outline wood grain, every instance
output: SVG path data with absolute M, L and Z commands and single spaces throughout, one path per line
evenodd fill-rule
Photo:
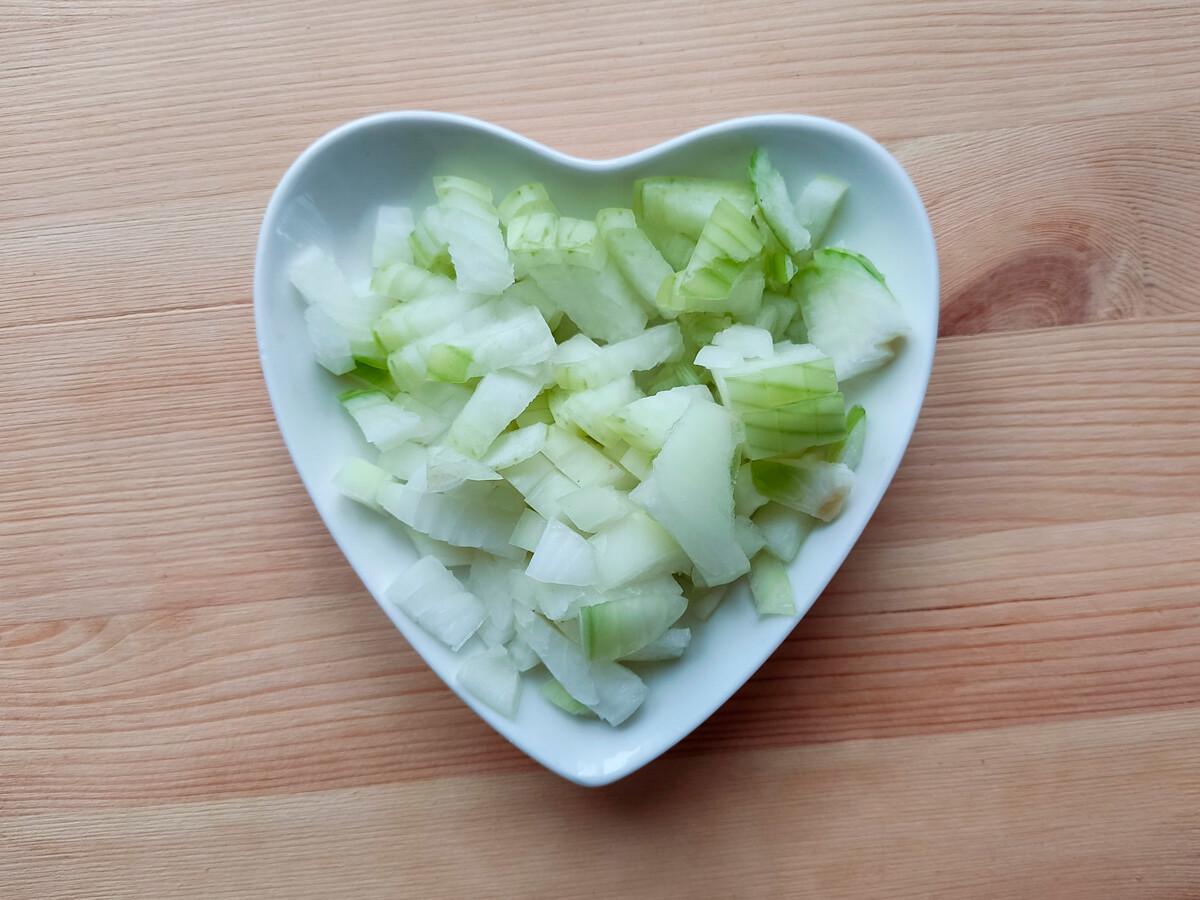
M 327 897 L 330 885 L 353 884 L 355 897 L 504 895 L 513 898 L 643 896 L 736 897 L 815 896 L 914 898 L 980 896 L 1003 898 L 1188 897 L 1200 875 L 1195 849 L 1200 839 L 1200 788 L 1193 763 L 1176 748 L 1200 740 L 1200 716 L 1194 711 L 1125 716 L 1074 726 L 1054 723 L 960 735 L 899 738 L 683 759 L 659 774 L 643 771 L 605 791 L 586 791 L 543 772 L 447 778 L 354 790 L 320 791 L 246 802 L 228 801 L 29 816 L 0 826 L 10 861 L 0 875 L 20 896 L 143 897 L 163 888 L 188 896 Z M 75 878 L 81 864 L 89 869 L 86 883 Z
M 1200 8 L 1193 4 L 870 1 L 864 4 L 600 0 L 591 4 L 300 2 L 11 0 L 0 5 L 0 472 L 0 897 L 544 896 L 1185 898 L 1200 896 L 1200 165 Z M 728 705 L 666 757 L 607 790 L 583 791 L 539 768 L 479 721 L 423 665 L 365 593 L 314 513 L 277 433 L 258 368 L 250 303 L 255 236 L 267 198 L 283 170 L 314 137 L 364 112 L 437 108 L 486 118 L 581 157 L 617 156 L 726 117 L 773 110 L 831 115 L 879 137 L 908 168 L 932 215 L 942 268 L 942 335 L 925 409 L 902 468 L 850 560 L 790 639 Z

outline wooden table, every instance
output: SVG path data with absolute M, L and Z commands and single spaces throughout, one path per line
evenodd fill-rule
M 3 401 L 0 523 L 0 897 L 930 897 L 1179 898 L 1200 896 L 1200 8 L 1093 2 L 648 3 L 205 2 L 10 0 L 0 7 L 0 353 Z M 583 790 L 536 766 L 486 727 L 427 670 L 362 589 L 310 506 L 276 430 L 256 359 L 250 281 L 257 228 L 274 183 L 304 146 L 336 124 L 371 111 L 432 107 L 486 118 L 578 156 L 620 155 L 716 120 L 752 112 L 803 111 L 845 120 L 878 137 L 909 169 L 932 215 L 943 266 L 943 331 L 926 406 L 899 476 L 840 576 L 762 672 L 696 733 L 655 764 L 608 789 Z

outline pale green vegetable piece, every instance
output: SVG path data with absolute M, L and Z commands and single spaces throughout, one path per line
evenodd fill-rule
M 793 589 L 784 564 L 772 554 L 762 553 L 755 557 L 751 564 L 750 573 L 750 587 L 759 615 L 797 615 Z
M 547 524 L 547 519 L 532 509 L 524 509 L 509 539 L 510 543 L 517 547 L 531 552 L 535 551 Z
M 666 530 L 640 509 L 602 528 L 589 539 L 594 549 L 599 580 L 596 587 L 604 592 L 634 580 L 660 574 L 686 571 L 690 566 L 688 558 L 678 543 Z
M 371 256 L 372 267 L 378 268 L 383 265 L 398 262 L 412 263 L 412 259 L 409 239 L 415 224 L 412 210 L 408 207 L 400 206 L 381 206 L 377 212 Z
M 824 238 L 840 207 L 849 186 L 844 182 L 827 176 L 817 176 L 808 183 L 797 200 L 796 207 L 797 216 L 811 236 L 813 247 L 818 246 Z
M 487 609 L 481 601 L 463 588 L 456 578 L 436 558 L 426 556 L 420 559 L 401 574 L 386 590 L 384 599 L 453 650 L 457 650 L 476 632 L 487 616 Z
M 540 381 L 515 372 L 493 372 L 483 377 L 469 400 L 452 424 L 447 435 L 447 443 L 466 455 L 475 458 L 481 457 L 505 429 L 529 404 L 542 388 Z
M 457 546 L 432 538 L 420 531 L 400 523 L 419 556 L 429 556 L 435 558 L 447 569 L 464 566 L 469 566 L 480 552 L 471 548 Z
M 624 586 L 609 593 L 608 599 L 584 606 L 579 610 L 579 643 L 588 659 L 620 659 L 636 652 L 663 635 L 687 610 L 687 603 L 677 583 L 669 577 L 660 577 Z
M 595 715 L 588 707 L 577 700 L 554 678 L 549 678 L 539 686 L 539 692 L 548 701 L 562 710 L 572 715 L 582 717 L 589 717 Z
M 561 498 L 559 502 L 563 514 L 578 528 L 582 531 L 593 533 L 603 526 L 631 513 L 637 508 L 629 499 L 627 492 L 621 491 L 609 485 L 593 484 L 582 487 L 578 490 Z
M 377 493 L 378 502 L 385 510 L 407 525 L 436 539 L 459 546 L 481 549 L 496 555 L 510 557 L 523 555 L 519 549 L 512 546 L 510 538 L 525 508 L 521 498 L 506 484 L 495 482 L 467 482 L 454 490 L 441 493 L 427 493 L 416 477 L 407 484 L 389 483 L 382 486 Z
M 795 206 L 789 195 L 783 177 L 771 164 L 766 151 L 761 148 L 752 153 L 749 170 L 749 174 L 761 209 L 775 235 L 793 259 L 811 248 L 812 238 L 799 217 Z
M 793 282 L 793 297 L 798 301 L 810 341 L 833 358 L 839 381 L 844 381 L 883 365 L 895 355 L 895 342 L 909 331 L 903 311 L 876 270 L 859 255 L 846 250 L 827 249 L 816 251 L 811 263 L 798 274 Z
M 756 460 L 751 464 L 755 488 L 763 495 L 784 505 L 828 522 L 840 513 L 853 485 L 854 472 L 843 464 L 802 457 L 795 459 L 768 459 Z
M 350 457 L 340 467 L 333 480 L 334 486 L 345 496 L 373 509 L 381 509 L 377 500 L 378 491 L 383 485 L 393 481 L 391 474 L 378 466 L 356 457 Z
M 661 448 L 670 430 L 677 422 L 692 401 L 698 397 L 711 401 L 712 394 L 704 385 L 689 385 L 663 390 L 649 396 L 635 400 L 614 412 L 611 417 L 612 428 L 632 447 L 656 454 Z
M 621 658 L 622 662 L 645 662 L 670 660 L 680 658 L 690 643 L 691 633 L 690 628 L 669 628 L 663 634 L 640 649 Z
M 526 574 L 537 581 L 565 585 L 589 585 L 595 583 L 597 576 L 594 550 L 585 538 L 573 529 L 554 518 L 547 522 L 526 570 Z
M 610 724 L 617 725 L 624 721 L 640 707 L 647 693 L 646 686 L 638 676 L 618 663 L 605 660 L 588 661 L 580 648 L 539 615 L 528 611 L 517 610 L 516 616 L 517 630 L 552 674 L 572 696 Z
M 633 288 L 638 296 L 652 312 L 655 308 L 656 298 L 664 280 L 675 272 L 647 235 L 639 228 L 633 211 L 629 209 L 603 209 L 597 216 L 597 225 L 611 259 Z
M 500 222 L 507 227 L 515 217 L 528 216 L 536 214 L 547 214 L 557 217 L 558 212 L 543 184 L 536 182 L 520 186 L 514 189 L 502 200 L 497 209 Z
M 546 445 L 548 438 L 548 426 L 543 423 L 534 423 L 514 430 L 501 433 L 488 449 L 481 460 L 483 464 L 494 469 L 505 469 L 525 460 L 540 452 Z
M 791 562 L 797 555 L 803 541 L 818 522 L 814 517 L 776 502 L 768 502 L 752 515 L 751 519 L 757 525 L 765 540 L 765 549 L 785 563 Z
M 442 492 L 453 489 L 468 481 L 494 481 L 501 480 L 501 476 L 492 468 L 477 460 L 467 457 L 450 447 L 438 445 L 428 448 L 425 466 L 426 490 L 430 492 Z
M 547 429 L 547 439 L 542 452 L 554 465 L 578 486 L 599 485 L 611 485 L 623 480 L 627 473 L 623 468 L 606 456 L 591 442 L 555 424 Z
M 521 690 L 520 673 L 502 646 L 494 646 L 465 659 L 458 669 L 456 680 L 465 690 L 501 714 L 511 719 L 515 717 L 520 700 Z
M 702 621 L 708 620 L 716 609 L 728 594 L 731 588 L 730 583 L 711 587 L 693 587 L 687 595 L 689 599 L 689 613 Z
M 555 379 L 560 386 L 568 390 L 579 390 L 597 388 L 619 377 L 638 371 L 648 370 L 665 362 L 679 360 L 683 352 L 683 343 L 679 328 L 675 323 L 667 323 L 649 328 L 633 337 L 597 348 L 588 356 L 556 366 Z
M 560 499 L 577 490 L 578 486 L 559 470 L 543 454 L 539 453 L 502 471 L 503 477 L 521 494 L 528 505 L 546 519 L 558 518 L 561 512 Z
M 697 575 L 708 585 L 727 583 L 748 572 L 749 561 L 737 542 L 734 532 L 732 467 L 737 443 L 736 425 L 732 413 L 711 401 L 698 398 L 693 400 L 668 435 L 648 477 L 630 493 L 630 498 L 673 536 L 692 561 Z

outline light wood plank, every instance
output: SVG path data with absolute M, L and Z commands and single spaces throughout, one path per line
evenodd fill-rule
M 0 823 L 0 878 L 17 897 L 274 896 L 303 897 L 370 897 L 831 897 L 1136 898 L 1154 900 L 1189 896 L 1200 877 L 1200 777 L 1191 748 L 1200 740 L 1200 712 L 1193 710 L 1066 724 L 1052 724 L 679 759 L 668 769 L 638 774 L 606 790 L 583 790 L 542 771 L 502 777 L 478 776 L 212 803 L 30 815 Z
M 942 292 L 941 335 L 963 335 L 1198 311 L 1200 261 L 1193 247 L 1200 228 L 1200 172 L 1195 165 L 1195 148 L 1200 142 L 1200 106 L 1184 111 L 1133 116 L 1104 116 L 1089 121 L 930 137 L 894 143 L 893 151 L 909 171 L 928 208 L 938 242 Z
M 88 314 L 101 291 L 110 310 L 208 304 L 246 296 L 256 220 L 272 186 L 302 148 L 330 127 L 360 114 L 391 108 L 446 108 L 496 121 L 570 152 L 597 157 L 629 152 L 721 118 L 774 110 L 814 112 L 850 121 L 892 144 L 915 169 L 934 206 L 949 195 L 938 236 L 954 249 L 947 294 L 1019 299 L 987 313 L 991 328 L 1194 307 L 1195 255 L 1176 252 L 1196 225 L 1196 172 L 1185 164 L 1196 138 L 1196 88 L 1200 83 L 1200 20 L 1193 6 L 1155 10 L 1093 2 L 1052 10 L 1038 4 L 871 3 L 856 9 L 854 38 L 840 37 L 845 6 L 830 1 L 783 6 L 660 3 L 661 23 L 689 21 L 689 28 L 641 29 L 642 4 L 611 1 L 586 8 L 418 4 L 378 8 L 368 1 L 330 8 L 279 1 L 232 12 L 223 4 L 14 5 L 0 43 L 12 74 L 0 84 L 7 152 L 0 154 L 0 266 L 10 271 L 5 319 L 21 323 Z M 993 205 L 993 178 L 1004 184 L 1007 200 Z M 909 150 L 902 138 L 937 135 Z M 228 39 L 230 15 L 238 20 L 238 40 Z M 596 66 L 612 68 L 597 89 Z M 529 35 L 538 34 L 535 65 Z

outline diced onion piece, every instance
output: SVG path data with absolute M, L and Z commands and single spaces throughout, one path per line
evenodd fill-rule
M 795 459 L 768 459 L 756 460 L 751 464 L 755 488 L 766 497 L 791 508 L 828 522 L 839 514 L 853 485 L 855 473 L 843 464 L 803 458 Z
M 788 253 L 795 257 L 810 249 L 812 242 L 812 237 L 802 222 L 790 197 L 783 177 L 770 163 L 767 152 L 760 148 L 752 154 L 749 171 L 750 179 L 754 187 L 759 205 L 772 230 Z
M 520 186 L 512 190 L 501 202 L 497 208 L 499 220 L 506 226 L 516 217 L 538 214 L 547 214 L 557 217 L 559 212 L 551 200 L 545 187 L 540 183 L 535 182 Z
M 908 327 L 902 310 L 876 270 L 859 255 L 846 250 L 827 249 L 816 251 L 811 263 L 797 275 L 793 283 L 793 295 L 798 302 L 811 341 L 834 359 L 838 380 L 843 381 L 883 365 L 895 355 L 895 341 L 908 333 Z
M 634 653 L 660 637 L 686 611 L 687 603 L 676 583 L 668 578 L 669 587 L 664 588 L 661 580 L 655 580 L 646 588 L 630 585 L 613 593 L 610 599 L 580 609 L 580 644 L 589 659 L 619 659 Z
M 631 662 L 662 661 L 680 658 L 690 642 L 692 631 L 688 628 L 669 628 L 662 635 L 635 652 L 622 657 L 622 661 Z
M 750 575 L 750 587 L 759 615 L 797 615 L 793 589 L 784 564 L 773 555 L 764 553 L 755 557 L 751 564 Z
M 756 203 L 752 187 L 742 183 L 712 179 L 667 176 L 642 179 L 635 183 L 633 210 L 637 220 L 651 235 L 674 232 L 693 240 L 698 239 L 718 202 L 724 199 L 746 216 L 750 216 Z
M 664 280 L 673 274 L 673 269 L 646 234 L 639 228 L 633 211 L 629 209 L 603 209 L 597 216 L 597 225 L 610 257 L 646 305 L 653 308 L 660 288 Z
M 510 557 L 521 555 L 521 551 L 510 543 L 509 539 L 525 507 L 520 498 L 506 486 L 491 482 L 469 482 L 452 491 L 441 493 L 427 493 L 411 481 L 405 485 L 390 483 L 380 488 L 377 497 L 381 506 L 405 524 L 431 537 L 459 546 L 481 549 L 496 555 Z
M 478 458 L 490 447 L 500 434 L 533 399 L 541 390 L 541 384 L 534 379 L 514 372 L 494 372 L 482 378 L 471 397 L 451 426 L 447 435 L 447 443 L 468 456 Z
M 636 507 L 628 498 L 627 493 L 609 486 L 599 485 L 589 485 L 561 498 L 560 505 L 563 514 L 581 531 L 593 533 L 602 527 L 634 511 Z
M 457 682 L 467 691 L 496 711 L 509 718 L 515 718 L 521 694 L 521 681 L 519 672 L 502 646 L 495 646 L 467 658 L 460 664 L 456 677 Z
M 479 551 L 469 548 L 456 546 L 439 540 L 434 539 L 423 533 L 400 523 L 411 541 L 418 555 L 435 557 L 447 569 L 470 565 Z
M 457 487 L 467 481 L 484 481 L 501 480 L 501 476 L 495 470 L 479 461 L 465 456 L 452 448 L 438 445 L 429 448 L 426 457 L 426 490 L 433 492 L 443 492 Z
M 765 540 L 764 546 L 767 551 L 785 563 L 791 562 L 797 555 L 803 541 L 811 531 L 817 520 L 812 516 L 775 502 L 769 502 L 751 516 L 752 521 L 757 525 Z
M 734 516 L 734 533 L 739 546 L 748 558 L 752 558 L 765 546 L 766 538 L 759 528 L 748 516 Z
M 458 650 L 476 632 L 487 616 L 487 610 L 482 601 L 462 588 L 456 577 L 435 558 L 426 556 L 420 559 L 401 574 L 385 591 L 385 599 L 428 632 L 453 650 Z
M 839 462 L 852 469 L 857 469 L 861 461 L 865 446 L 866 430 L 866 416 L 864 408 L 860 405 L 856 405 L 846 412 L 846 437 L 841 441 L 825 447 L 825 459 L 832 462 Z
M 514 569 L 511 561 L 496 559 L 484 553 L 475 553 L 471 561 L 466 585 L 467 589 L 484 603 L 488 611 L 488 616 L 478 633 L 488 646 L 502 646 L 508 644 L 515 636 L 513 617 L 513 600 L 510 588 L 510 572 Z
M 623 440 L 611 418 L 616 411 L 643 396 L 630 376 L 624 376 L 597 388 L 570 393 L 559 390 L 551 392 L 550 407 L 555 419 L 558 424 L 579 429 L 606 447 Z
M 335 475 L 333 481 L 335 487 L 345 496 L 373 509 L 380 510 L 377 500 L 378 490 L 385 484 L 392 482 L 392 476 L 385 470 L 357 457 L 350 457 L 343 464 Z
M 538 666 L 541 661 L 537 655 L 523 638 L 517 635 L 507 645 L 507 650 L 510 658 L 519 671 L 525 672 Z
M 695 587 L 689 594 L 689 613 L 702 621 L 708 620 L 716 609 L 728 594 L 731 588 L 730 584 L 707 587 Z
M 708 388 L 702 385 L 690 385 L 672 388 L 632 401 L 611 414 L 611 427 L 624 440 L 637 449 L 655 453 L 661 449 L 666 437 L 692 401 L 698 397 L 710 401 L 712 396 Z
M 612 725 L 618 725 L 635 712 L 645 699 L 647 688 L 638 676 L 618 663 L 602 660 L 588 662 L 582 650 L 542 617 L 527 611 L 518 611 L 516 620 L 518 631 L 568 693 Z
M 574 492 L 578 486 L 559 470 L 543 454 L 539 453 L 500 472 L 504 477 L 524 498 L 525 502 L 545 519 L 558 518 L 561 512 L 560 499 Z
M 594 583 L 596 579 L 595 557 L 592 547 L 580 534 L 557 520 L 551 520 L 547 523 L 525 573 L 535 580 L 557 584 L 586 585 Z
M 559 385 L 568 390 L 579 390 L 599 387 L 616 378 L 638 371 L 646 371 L 665 362 L 679 360 L 683 351 L 683 343 L 678 325 L 673 322 L 649 328 L 634 337 L 598 348 L 590 355 L 576 361 L 568 361 L 558 366 L 555 377 Z
M 361 429 L 365 438 L 383 451 L 399 445 L 422 431 L 422 421 L 420 416 L 392 402 L 388 396 L 381 392 L 353 392 L 343 396 L 342 403 Z
M 738 468 L 734 482 L 734 515 L 749 516 L 769 501 L 754 488 L 751 468 L 749 463 L 744 463 Z
M 603 527 L 589 539 L 594 549 L 599 580 L 597 586 L 603 592 L 634 580 L 654 575 L 685 571 L 690 565 L 688 558 L 674 538 L 660 525 L 640 509 Z
M 697 398 L 691 402 L 668 436 L 653 464 L 651 475 L 630 493 L 630 497 L 673 536 L 692 561 L 696 572 L 707 585 L 728 583 L 749 570 L 749 560 L 736 541 L 733 520 L 733 486 L 730 472 L 737 443 L 734 418 L 730 412 L 717 404 Z
M 575 716 L 585 717 L 594 715 L 590 709 L 570 695 L 560 682 L 553 678 L 549 678 L 538 687 L 541 695 L 548 701 L 563 711 Z
M 502 434 L 495 440 L 481 459 L 483 464 L 494 469 L 504 469 L 526 460 L 543 450 L 548 438 L 548 426 L 542 423 L 535 423 Z
M 591 443 L 558 425 L 549 427 L 542 452 L 557 468 L 578 486 L 597 485 L 613 485 L 627 475 L 625 470 L 606 456 Z
M 811 236 L 813 247 L 818 246 L 824 238 L 849 186 L 845 182 L 826 176 L 817 176 L 806 185 L 796 202 L 796 215 Z
M 318 306 L 313 305 L 306 308 L 304 315 L 307 330 L 318 363 L 335 375 L 345 374 L 356 368 L 350 341 L 342 327 Z
M 513 546 L 532 552 L 536 550 L 538 544 L 546 528 L 548 520 L 532 509 L 526 509 L 521 515 L 509 539 Z
M 411 209 L 403 206 L 385 206 L 380 207 L 377 213 L 371 255 L 371 265 L 375 268 L 395 262 L 412 263 L 412 258 L 409 238 L 414 228 L 414 217 Z

